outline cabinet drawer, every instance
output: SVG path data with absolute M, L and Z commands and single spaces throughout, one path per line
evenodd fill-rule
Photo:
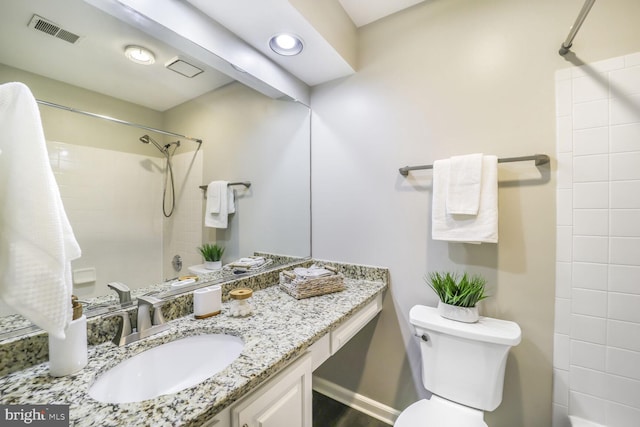
M 338 327 L 338 328 L 331 332 L 331 355 L 335 354 L 340 348 L 354 336 L 371 320 L 382 310 L 382 294 L 378 294 L 376 298 L 361 309 L 352 317 Z

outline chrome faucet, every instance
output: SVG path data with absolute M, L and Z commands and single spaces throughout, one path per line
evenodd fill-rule
M 138 305 L 137 316 L 137 330 L 132 332 L 131 321 L 128 310 L 124 310 L 118 311 L 106 317 L 121 317 L 122 321 L 116 334 L 112 341 L 119 346 L 123 346 L 139 340 L 164 331 L 171 327 L 167 324 L 162 314 L 161 307 L 164 301 L 158 298 L 151 296 L 141 296 L 137 298 Z
M 119 301 L 122 307 L 131 306 L 132 304 L 130 289 L 128 286 L 123 283 L 119 282 L 111 282 L 106 285 L 113 290 L 118 294 Z

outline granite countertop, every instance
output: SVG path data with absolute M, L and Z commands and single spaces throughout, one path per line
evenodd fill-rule
M 196 426 L 200 425 L 249 392 L 301 354 L 313 343 L 343 322 L 387 287 L 386 282 L 360 279 L 345 279 L 346 289 L 341 292 L 300 300 L 294 299 L 275 286 L 255 291 L 251 301 L 255 314 L 241 319 L 228 316 L 229 302 L 223 303 L 223 314 L 199 321 L 191 315 L 171 321 L 169 330 L 125 347 L 116 347 L 111 342 L 89 347 L 89 363 L 82 371 L 70 376 L 59 378 L 49 377 L 47 362 L 0 377 L 0 399 L 3 404 L 70 404 L 70 417 L 72 426 L 131 426 L 135 425 L 172 426 Z M 177 393 L 135 403 L 109 404 L 97 402 L 88 395 L 88 388 L 98 376 L 125 359 L 162 343 L 202 333 L 223 333 L 239 336 L 244 340 L 245 346 L 239 358 L 221 372 L 195 386 Z

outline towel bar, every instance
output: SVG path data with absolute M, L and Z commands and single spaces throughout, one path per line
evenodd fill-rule
M 232 182 L 228 183 L 228 186 L 234 186 L 239 185 L 249 188 L 251 187 L 252 183 L 248 181 L 244 181 L 246 182 Z M 203 186 L 199 186 L 199 188 L 205 191 L 207 190 L 208 186 L 209 185 L 201 185 Z
M 513 157 L 507 158 L 499 158 L 497 163 L 504 163 L 526 161 L 532 160 L 535 161 L 535 165 L 538 166 L 543 165 L 549 163 L 550 159 L 548 155 L 544 154 L 536 154 L 528 156 Z M 421 166 L 406 166 L 399 169 L 400 174 L 404 176 L 408 176 L 409 172 L 413 170 L 424 170 L 433 169 L 433 165 L 423 165 Z

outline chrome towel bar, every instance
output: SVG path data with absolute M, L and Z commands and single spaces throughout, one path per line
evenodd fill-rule
M 544 154 L 535 154 L 528 156 L 513 157 L 507 158 L 499 158 L 497 163 L 505 163 L 525 161 L 535 161 L 535 165 L 538 166 L 543 165 L 549 163 L 550 159 L 548 155 Z M 421 166 L 406 166 L 399 169 L 400 174 L 404 176 L 408 176 L 409 172 L 415 170 L 424 170 L 433 169 L 433 165 L 423 165 Z

